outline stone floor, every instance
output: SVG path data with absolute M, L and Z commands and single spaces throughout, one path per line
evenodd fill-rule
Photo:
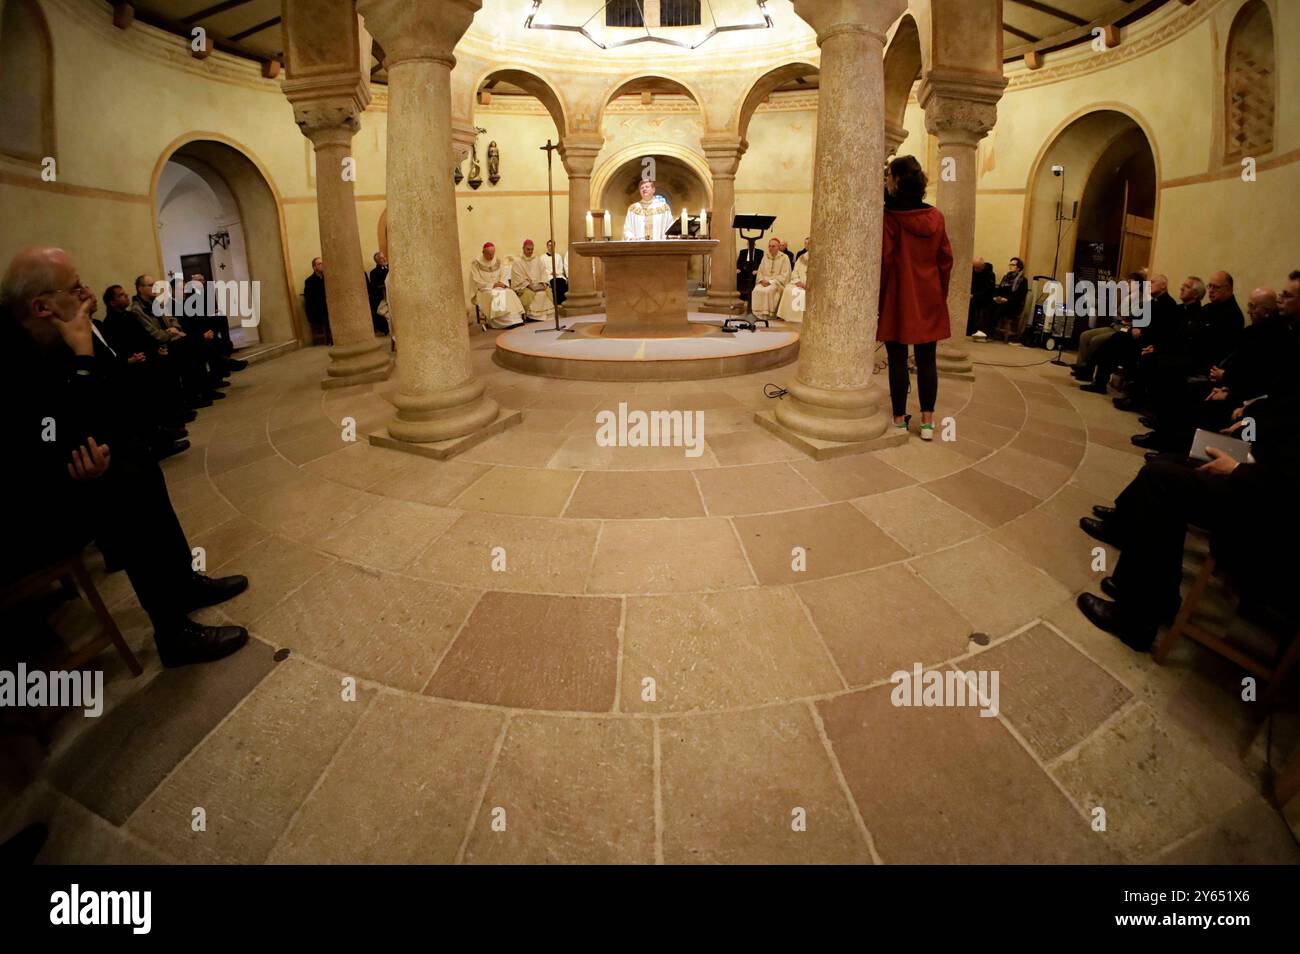
M 1127 438 L 1135 421 L 1078 388 L 1042 352 L 985 344 L 976 382 L 942 382 L 940 415 L 955 418 L 956 439 L 813 463 L 752 423 L 766 383 L 787 383 L 794 369 L 699 383 L 611 385 L 527 378 L 492 365 L 489 337 L 475 336 L 475 366 L 501 404 L 524 410 L 523 424 L 447 463 L 369 446 L 363 436 L 388 420 L 387 385 L 321 392 L 325 349 L 310 349 L 252 367 L 191 427 L 195 448 L 165 465 L 175 506 L 211 572 L 248 574 L 249 592 L 206 615 L 248 625 L 255 639 L 221 664 L 162 672 L 143 616 L 122 573 L 101 584 L 147 671 L 135 680 L 105 655 L 111 706 L 99 720 L 65 715 L 31 782 L 5 782 L 3 831 L 36 816 L 52 823 L 43 862 L 840 862 L 885 863 L 1298 862 L 1300 854 L 1284 822 L 1260 794 L 1265 734 L 1253 705 L 1240 701 L 1240 671 L 1190 643 L 1162 667 L 1088 625 L 1072 606 L 1076 592 L 1095 587 L 1093 542 L 1075 524 L 1091 504 L 1110 501 L 1142 464 Z M 694 459 L 678 448 L 598 448 L 596 410 L 629 407 L 704 411 L 706 449 Z M 1000 673 L 1000 711 L 892 706 L 891 674 L 917 665 Z M 1276 719 L 1273 763 L 1295 744 L 1294 717 Z M 85 626 L 84 606 L 61 610 L 60 627 Z

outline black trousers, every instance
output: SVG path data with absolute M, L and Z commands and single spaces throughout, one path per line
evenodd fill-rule
M 897 418 L 905 416 L 910 380 L 908 365 L 908 345 L 895 342 L 885 342 L 889 365 L 889 381 L 893 414 Z M 913 345 L 915 354 L 920 408 L 923 413 L 933 412 L 937 401 L 938 379 L 936 358 L 937 342 Z
M 1196 463 L 1170 456 L 1149 461 L 1116 500 L 1115 525 L 1121 536 L 1121 556 L 1112 574 L 1121 592 L 1123 605 L 1143 621 L 1157 623 L 1179 606 L 1184 544 L 1189 523 L 1214 532 L 1227 513 L 1227 477 L 1198 471 Z
M 134 445 L 113 446 L 110 467 L 102 477 L 84 484 L 91 498 L 95 535 L 124 567 L 139 600 L 157 630 L 164 631 L 186 618 L 185 597 L 193 577 L 191 549 L 169 498 L 163 473 L 153 458 Z
M 1094 367 L 1094 381 L 1105 384 L 1121 365 L 1128 371 L 1135 369 L 1141 350 L 1139 340 L 1135 340 L 1130 333 L 1117 332 L 1100 345 L 1093 357 Z

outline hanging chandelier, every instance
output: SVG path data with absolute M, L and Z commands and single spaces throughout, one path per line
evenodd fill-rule
M 572 24 L 541 22 L 538 16 L 543 0 L 531 0 L 531 7 L 525 21 L 526 29 L 551 30 L 579 33 L 600 49 L 609 49 L 641 43 L 659 43 L 690 50 L 697 49 L 719 34 L 744 30 L 771 29 L 774 23 L 767 9 L 767 0 L 755 0 L 762 22 L 719 24 L 708 0 L 695 2 L 679 0 L 607 0 L 582 24 Z M 667 27 L 705 26 L 703 12 L 707 8 L 709 28 L 702 36 L 690 41 L 655 32 Z M 598 36 L 592 29 L 599 31 L 607 28 L 629 28 L 644 31 L 636 35 L 620 39 Z M 683 22 L 688 18 L 680 15 L 691 7 L 701 10 L 696 22 Z

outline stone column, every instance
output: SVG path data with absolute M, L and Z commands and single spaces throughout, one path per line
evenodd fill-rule
M 902 127 L 886 120 L 884 130 L 884 147 L 886 159 L 896 156 L 902 144 L 909 137 L 909 131 Z
M 905 434 L 885 436 L 891 417 L 880 405 L 880 389 L 872 386 L 873 356 L 877 328 L 883 204 L 883 50 L 887 28 L 906 8 L 905 0 L 795 0 L 794 11 L 815 29 L 821 50 L 820 97 L 823 104 L 854 104 L 853 109 L 832 107 L 820 110 L 816 140 L 812 228 L 814 250 L 809 268 L 808 307 L 802 333 L 798 373 L 774 412 L 760 412 L 759 422 L 817 457 L 846 452 L 845 444 L 864 449 L 905 438 Z M 845 262 L 856 262 L 859 267 L 845 268 Z
M 392 370 L 389 339 L 375 336 L 365 278 L 364 263 L 356 214 L 353 180 L 344 177 L 344 161 L 351 158 L 351 139 L 359 127 L 358 110 L 346 102 L 316 102 L 306 106 L 295 105 L 296 121 L 313 145 L 316 159 L 316 188 L 321 254 L 326 270 L 325 288 L 333 343 L 326 377 L 320 384 L 326 389 L 386 379 Z
M 975 221 L 978 177 L 977 146 L 996 123 L 998 102 L 1007 81 L 1001 77 L 972 80 L 969 76 L 946 77 L 933 70 L 923 82 L 917 98 L 924 110 L 927 130 L 937 137 L 940 157 L 936 204 L 945 216 L 947 230 L 953 249 L 954 261 L 948 299 L 952 336 L 938 347 L 938 366 L 941 374 L 969 379 L 975 377 L 965 335 L 970 297 L 971 265 L 974 255 Z
M 737 247 L 735 231 L 731 226 L 735 211 L 735 178 L 740 160 L 747 148 L 747 143 L 738 137 L 727 134 L 708 134 L 702 137 L 702 144 L 712 175 L 713 199 L 708 234 L 719 242 L 712 255 L 710 270 L 710 284 L 702 309 L 711 313 L 732 314 L 742 310 L 742 303 L 737 289 L 736 274 Z
M 578 315 L 601 311 L 604 298 L 597 292 L 594 282 L 592 260 L 572 251 L 573 244 L 586 239 L 586 215 L 591 209 L 590 183 L 596 158 L 604 143 L 603 135 L 595 134 L 573 134 L 562 137 L 559 153 L 568 177 L 569 196 L 568 205 L 568 223 L 569 287 L 562 313 L 568 315 Z
M 399 445 L 457 442 L 430 450 L 434 457 L 453 453 L 519 419 L 502 415 L 496 402 L 486 396 L 484 383 L 473 375 L 464 309 L 465 281 L 459 250 L 456 200 L 452 175 L 451 70 L 455 62 L 451 52 L 481 6 L 480 0 L 447 0 L 437 3 L 411 3 L 406 0 L 357 0 L 367 28 L 384 49 L 389 91 L 387 146 L 388 221 L 391 269 L 387 288 L 398 339 L 398 389 L 392 400 L 397 410 L 387 434 Z M 377 436 L 371 436 L 376 443 L 390 443 Z

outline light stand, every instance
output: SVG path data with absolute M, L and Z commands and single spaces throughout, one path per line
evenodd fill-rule
M 550 291 L 555 324 L 554 328 L 549 329 L 543 328 L 535 329 L 535 333 L 568 331 L 568 327 L 560 325 L 559 306 L 557 301 L 556 282 L 557 276 L 554 249 L 555 245 L 554 236 L 553 168 L 553 152 L 559 148 L 559 144 L 553 144 L 548 137 L 546 145 L 539 148 L 546 152 L 547 157 L 549 229 L 549 237 L 551 268 Z
M 1073 222 L 1077 217 L 1077 201 L 1073 213 L 1068 218 L 1065 214 L 1065 167 L 1060 167 L 1059 177 L 1061 181 L 1061 185 L 1056 214 L 1057 228 L 1056 248 L 1051 281 L 1059 284 L 1059 262 L 1063 237 L 1063 227 L 1066 222 Z M 1058 366 L 1069 366 L 1061 357 L 1064 348 L 1058 347 L 1051 363 Z M 1044 319 L 1045 325 L 1048 319 L 1045 314 Z M 1045 327 L 1043 332 L 1047 333 L 1049 329 Z M 1062 312 L 1063 317 L 1071 317 L 1066 315 Z

